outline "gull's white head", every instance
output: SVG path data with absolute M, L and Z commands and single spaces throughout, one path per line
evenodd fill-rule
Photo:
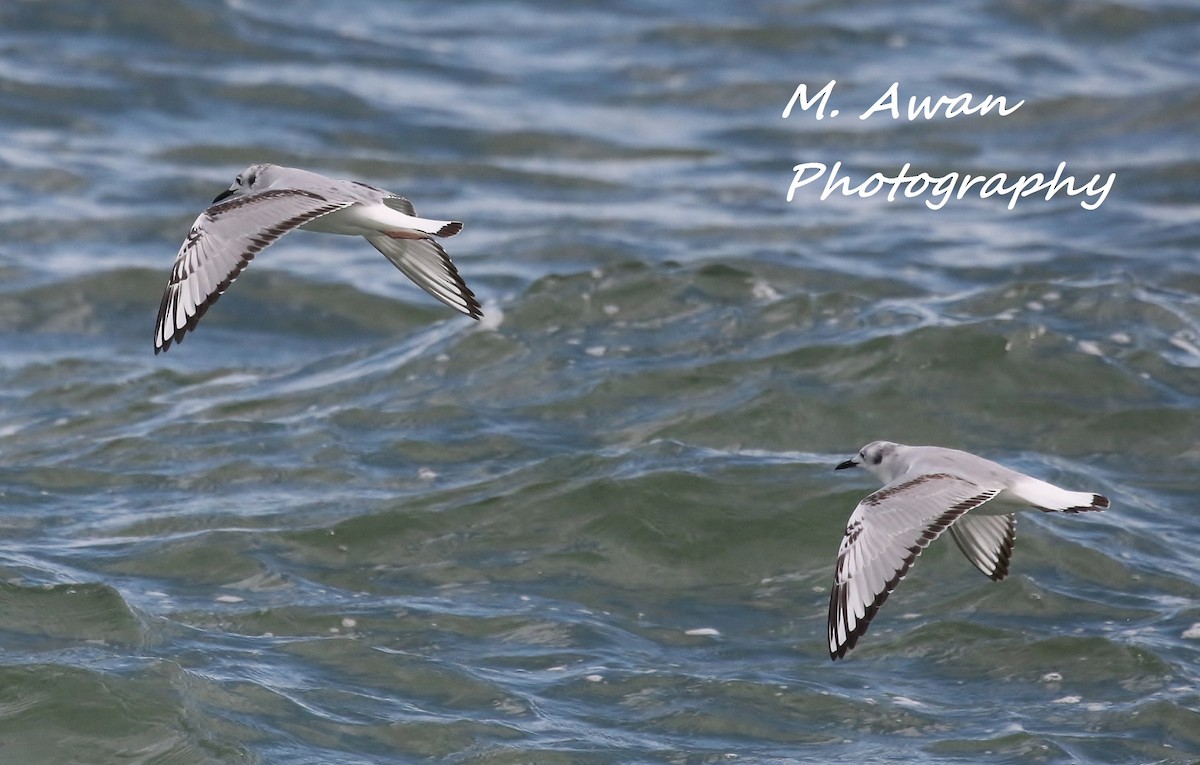
M 261 163 L 251 165 L 237 175 L 232 185 L 214 198 L 213 204 L 217 203 L 232 197 L 241 196 L 256 191 L 270 184 L 270 177 L 276 165 Z
M 858 467 L 862 467 L 868 470 L 886 484 L 890 482 L 907 468 L 901 454 L 903 445 L 887 441 L 874 441 L 863 447 L 856 456 L 837 465 L 836 470 Z

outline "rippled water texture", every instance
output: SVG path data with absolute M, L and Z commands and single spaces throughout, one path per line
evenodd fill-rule
M 1200 9 L 1187 2 L 743 3 L 160 0 L 4 0 L 0 12 L 0 755 L 3 763 L 713 763 L 1188 763 L 1200 761 L 1200 515 L 1200 163 Z M 851 509 L 875 484 L 831 468 L 873 438 L 967 448 L 1067 487 L 1108 494 L 1112 510 L 1085 516 L 1022 515 L 1010 578 L 998 585 L 977 574 L 947 539 L 934 543 L 845 662 L 830 663 L 823 638 L 834 557 Z M 297 232 L 262 253 L 183 345 L 154 356 L 152 325 L 172 258 L 196 214 L 250 161 L 271 161 L 365 181 L 411 196 L 421 214 L 466 222 L 446 245 L 488 314 L 477 324 L 422 294 L 363 241 Z M 919 198 L 821 198 L 816 184 L 785 200 L 795 164 L 838 162 L 856 184 L 877 173 L 976 174 L 1117 174 L 1110 195 L 1092 212 L 1073 197 L 961 198 L 934 212 Z M 1025 103 L 1013 114 L 917 120 L 857 117 L 898 80 L 900 96 L 992 94 Z M 800 82 L 815 92 L 833 79 L 837 118 L 781 113 Z

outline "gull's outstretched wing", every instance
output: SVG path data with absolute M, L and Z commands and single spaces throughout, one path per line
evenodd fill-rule
M 983 573 L 995 581 L 1003 580 L 1007 575 L 1015 538 L 1016 514 L 998 515 L 977 515 L 971 514 L 961 518 L 949 528 L 951 535 L 964 555 Z
M 830 602 L 828 625 L 828 645 L 831 659 L 842 658 L 866 631 L 872 619 L 927 545 L 939 536 L 966 512 L 994 498 L 1001 489 L 986 489 L 970 481 L 944 473 L 928 473 L 889 484 L 860 501 L 850 518 L 839 550 Z
M 364 237 L 402 272 L 423 289 L 447 305 L 475 319 L 482 317 L 482 309 L 474 294 L 468 287 L 448 255 L 440 245 L 431 239 L 396 239 L 383 234 L 377 234 Z
M 297 189 L 269 189 L 257 193 L 236 197 L 209 207 L 197 218 L 177 255 L 159 308 L 154 337 L 155 354 L 167 350 L 172 342 L 181 343 L 185 333 L 192 330 L 207 310 L 231 284 L 256 254 L 285 234 L 310 221 L 349 206 L 353 201 L 331 201 L 316 193 Z

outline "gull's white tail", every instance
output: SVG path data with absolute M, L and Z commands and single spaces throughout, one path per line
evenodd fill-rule
M 441 237 L 450 237 L 460 232 L 464 226 L 461 222 L 426 219 L 417 217 L 411 202 L 404 197 L 387 197 L 382 200 L 383 205 L 392 210 L 400 213 L 402 217 L 392 216 L 385 216 L 380 218 L 381 222 L 393 217 L 392 224 L 399 230 L 410 229 Z M 398 235 L 388 234 L 396 238 L 420 238 Z
M 1048 512 L 1060 512 L 1075 513 L 1089 511 L 1100 511 L 1109 508 L 1109 500 L 1101 494 L 1065 490 L 1043 481 L 1026 476 L 1024 476 L 1010 487 L 1012 494 L 1038 509 Z

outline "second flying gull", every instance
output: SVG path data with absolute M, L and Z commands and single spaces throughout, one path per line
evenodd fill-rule
M 863 467 L 886 484 L 862 500 L 851 514 L 838 554 L 828 620 L 828 648 L 832 659 L 843 658 L 865 632 L 874 616 L 926 546 L 947 530 L 973 565 L 996 582 L 1006 577 L 1015 539 L 1015 511 L 1031 506 L 1046 512 L 1075 513 L 1108 509 L 1110 502 L 1105 496 L 1088 492 L 1069 491 L 966 452 L 934 446 L 912 446 L 877 440 L 863 447 L 855 457 L 838 464 L 836 470 Z

